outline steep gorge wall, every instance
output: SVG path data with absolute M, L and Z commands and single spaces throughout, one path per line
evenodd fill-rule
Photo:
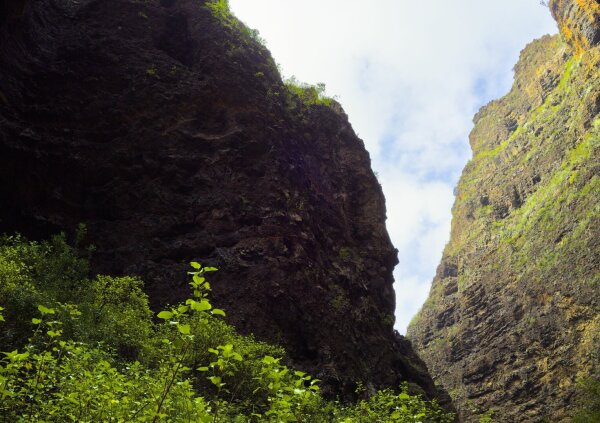
M 90 242 L 96 245 L 95 270 L 106 273 L 141 275 L 155 307 L 188 296 L 186 272 L 190 259 L 220 268 L 214 283 L 214 303 L 227 310 L 229 320 L 243 332 L 285 345 L 294 364 L 311 372 L 335 393 L 351 393 L 355 381 L 363 380 L 368 387 L 393 386 L 405 380 L 419 386 L 431 397 L 439 396 L 421 360 L 414 353 L 409 343 L 393 330 L 394 297 L 392 270 L 398 259 L 385 228 L 385 205 L 382 191 L 370 167 L 370 158 L 339 105 L 306 105 L 287 91 L 267 50 L 252 38 L 252 32 L 226 13 L 212 11 L 197 0 L 136 1 L 132 0 L 43 0 L 32 2 L 0 28 L 0 232 L 20 231 L 35 238 L 86 223 Z
M 576 409 L 576 386 L 578 379 L 590 376 L 600 378 L 600 115 L 600 2 L 591 0 L 557 0 L 549 3 L 562 36 L 546 36 L 525 47 L 515 68 L 515 81 L 511 91 L 501 99 L 490 103 L 477 114 L 470 140 L 474 156 L 464 170 L 456 192 L 451 235 L 426 303 L 409 327 L 408 336 L 438 382 L 449 391 L 464 421 L 476 421 L 476 410 L 494 409 L 498 422 L 566 422 Z

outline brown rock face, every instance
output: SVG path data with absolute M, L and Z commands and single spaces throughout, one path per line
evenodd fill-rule
M 580 54 L 592 47 L 600 43 L 600 0 L 551 0 L 550 7 L 553 16 L 557 21 L 561 32 L 565 39 L 574 49 L 576 54 Z
M 220 268 L 214 284 L 214 302 L 228 311 L 229 319 L 243 332 L 285 345 L 294 364 L 312 372 L 337 393 L 351 392 L 354 381 L 363 380 L 370 386 L 393 386 L 406 379 L 421 387 L 431 398 L 438 395 L 425 368 L 408 343 L 393 330 L 394 297 L 392 271 L 397 259 L 385 228 L 385 198 L 371 169 L 369 155 L 339 106 L 307 105 L 288 93 L 267 50 L 251 38 L 251 32 L 230 16 L 216 14 L 197 0 L 145 1 L 109 0 L 81 1 L 48 0 L 31 2 L 25 14 L 6 23 L 0 32 L 0 231 L 18 230 L 36 238 L 61 229 L 72 230 L 80 221 L 88 225 L 90 241 L 98 247 L 93 264 L 98 272 L 142 275 L 155 306 L 188 296 L 186 272 L 190 259 Z
M 564 43 L 559 36 L 547 36 L 526 46 L 515 69 L 515 84 L 506 96 L 485 106 L 475 117 L 475 125 L 470 138 L 474 158 L 466 165 L 456 191 L 451 236 L 426 303 L 409 328 L 408 336 L 438 382 L 448 390 L 464 422 L 477 422 L 479 411 L 495 410 L 495 422 L 567 422 L 577 411 L 576 382 L 583 377 L 600 377 L 600 45 L 572 53 L 582 45 Z M 591 5 L 596 2 L 553 2 L 554 11 L 575 11 L 575 3 Z M 591 42 L 598 25 L 591 27 L 586 20 L 575 25 Z

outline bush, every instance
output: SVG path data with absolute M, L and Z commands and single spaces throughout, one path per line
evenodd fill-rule
M 149 339 L 153 337 L 152 313 L 149 308 L 147 295 L 142 291 L 142 282 L 138 279 L 130 277 L 115 278 L 107 276 L 98 276 L 88 284 L 88 294 L 80 306 L 83 316 L 76 328 L 77 332 L 76 337 L 87 342 L 102 342 L 114 348 L 120 356 L 130 359 L 135 359 L 141 357 L 143 351 L 147 355 L 151 355 L 151 351 L 147 351 Z
M 19 236 L 0 238 L 0 303 L 5 306 L 8 319 L 7 329 L 0 337 L 0 347 L 7 349 L 24 345 L 31 328 L 29 321 L 23 317 L 34 315 L 39 304 L 54 307 L 63 320 L 66 335 L 85 342 L 101 342 L 130 358 L 137 358 L 152 333 L 151 313 L 146 294 L 141 290 L 142 282 L 132 277 L 115 278 L 102 276 L 90 280 L 88 260 L 67 244 L 64 233 L 44 243 L 26 242 Z M 82 315 L 75 315 L 69 312 L 69 304 L 81 310 Z
M 331 107 L 334 101 L 334 99 L 325 95 L 326 87 L 324 83 L 319 83 L 315 85 L 308 84 L 300 82 L 293 76 L 284 81 L 289 94 L 298 98 L 304 105 L 323 105 Z
M 210 284 L 205 277 L 214 270 L 192 262 L 191 298 L 158 313 L 159 324 L 153 322 L 141 281 L 130 277 L 117 278 L 106 276 L 89 277 L 87 261 L 60 236 L 43 243 L 28 242 L 17 236 L 0 239 L 0 320 L 3 357 L 0 361 L 0 413 L 7 421 L 100 421 L 247 422 L 251 421 L 290 422 L 440 422 L 453 421 L 437 405 L 407 394 L 405 386 L 399 394 L 386 390 L 354 405 L 327 401 L 320 395 L 319 381 L 301 371 L 290 369 L 281 363 L 284 351 L 279 347 L 256 341 L 253 337 L 240 335 L 222 319 L 224 311 L 214 308 L 209 299 Z
M 453 423 L 455 420 L 454 416 L 447 413 L 435 402 L 424 401 L 421 397 L 408 394 L 408 384 L 403 384 L 400 394 L 389 389 L 383 390 L 378 392 L 367 400 L 362 400 L 357 404 L 341 411 L 340 416 L 346 421 L 355 423 L 398 422 L 445 423 Z

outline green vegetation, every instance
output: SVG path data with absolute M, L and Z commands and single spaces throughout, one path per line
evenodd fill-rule
M 585 232 L 593 225 L 593 221 L 600 216 L 600 206 L 597 202 L 597 193 L 600 188 L 600 179 L 589 170 L 593 163 L 591 159 L 600 146 L 599 139 L 595 134 L 587 134 L 580 143 L 566 153 L 561 166 L 546 183 L 529 196 L 521 208 L 515 211 L 511 217 L 511 224 L 501 231 L 500 241 L 508 244 L 514 249 L 513 264 L 520 268 L 531 265 L 532 257 L 536 258 L 536 265 L 541 270 L 549 270 L 556 266 L 566 255 L 570 251 L 585 248 Z M 553 247 L 535 242 L 537 233 L 554 234 L 554 239 L 560 239 Z M 570 210 L 568 215 L 565 210 Z
M 411 319 L 409 323 L 409 327 L 415 327 L 419 324 L 422 319 L 422 316 L 423 306 Z
M 206 0 L 205 5 L 210 11 L 213 16 L 224 26 L 230 28 L 234 28 L 240 31 L 245 36 L 265 46 L 265 41 L 261 38 L 258 30 L 250 28 L 236 18 L 231 11 L 228 0 Z
M 146 71 L 146 75 L 150 77 L 156 77 L 157 75 L 157 69 L 155 65 L 154 64 L 147 68 Z
M 573 418 L 573 423 L 594 423 L 600 421 L 600 380 L 591 378 L 587 378 L 581 381 L 580 380 L 581 411 Z
M 329 107 L 334 103 L 334 99 L 325 95 L 326 87 L 324 83 L 319 83 L 315 85 L 308 84 L 298 81 L 296 77 L 293 76 L 284 81 L 287 89 L 290 94 L 297 97 L 306 105 L 324 105 Z
M 232 19 L 232 15 L 229 4 L 229 0 L 213 0 L 205 2 L 206 7 L 210 10 L 214 17 L 215 17 L 221 21 L 225 21 L 226 22 Z
M 504 243 L 497 248 L 508 247 L 513 259 L 512 265 L 519 269 L 531 264 L 531 257 L 537 257 L 541 267 L 548 268 L 560 257 L 564 255 L 563 246 L 573 250 L 581 246 L 574 234 L 584 231 L 590 221 L 598 216 L 598 209 L 593 204 L 600 180 L 589 171 L 593 163 L 591 159 L 597 154 L 600 138 L 595 118 L 583 134 L 575 129 L 581 112 L 569 106 L 578 98 L 595 91 L 596 83 L 592 82 L 578 93 L 576 89 L 583 68 L 578 60 L 571 58 L 563 65 L 559 83 L 546 97 L 543 103 L 529 112 L 524 123 L 518 126 L 507 139 L 495 146 L 478 152 L 471 161 L 461 179 L 455 210 L 469 211 L 476 221 L 470 223 L 470 229 L 454 236 L 445 253 L 455 256 L 464 246 L 484 241 Z M 547 166 L 546 162 L 552 160 L 562 164 L 552 173 L 550 179 L 541 182 L 520 207 L 512 209 L 509 216 L 497 216 L 489 206 L 478 208 L 478 198 L 485 192 L 496 191 L 496 203 L 498 198 L 497 174 L 517 176 L 529 168 Z M 574 211 L 583 213 L 584 209 L 587 214 L 579 216 L 577 227 L 565 236 L 557 234 L 562 240 L 557 250 L 552 249 L 547 253 L 533 250 L 545 247 L 533 245 L 540 232 L 548 234 L 555 233 L 568 226 L 566 221 L 574 216 Z M 563 130 L 578 142 L 572 145 L 558 142 L 556 133 L 547 130 L 556 126 L 556 116 L 562 114 L 572 115 L 571 124 Z M 505 101 L 513 101 L 509 92 Z M 572 211 L 568 214 L 563 213 L 567 207 Z M 549 138 L 556 141 L 549 145 Z
M 159 312 L 154 320 L 141 281 L 135 278 L 100 276 L 89 278 L 88 252 L 68 246 L 63 235 L 46 242 L 28 242 L 18 236 L 0 238 L 0 350 L 5 351 L 0 361 L 0 413 L 6 421 L 64 422 L 72 421 L 193 422 L 452 422 L 454 417 L 447 414 L 436 404 L 408 394 L 408 386 L 401 387 L 397 393 L 387 389 L 355 404 L 324 400 L 320 393 L 318 379 L 282 364 L 284 351 L 279 347 L 259 342 L 250 336 L 241 336 L 223 320 L 224 311 L 213 307 L 209 298 L 211 288 L 206 276 L 217 269 L 192 263 L 191 298 Z
M 300 82 L 293 76 L 284 81 L 285 90 L 281 93 L 279 89 L 274 90 L 269 88 L 267 95 L 270 97 L 278 97 L 281 95 L 285 98 L 290 108 L 297 108 L 300 106 L 324 105 L 332 108 L 336 104 L 335 99 L 325 95 L 326 88 L 324 83 L 320 83 L 313 85 Z M 242 50 L 242 46 L 249 48 L 252 40 L 260 44 L 265 45 L 265 40 L 261 38 L 258 31 L 250 28 L 238 19 L 231 11 L 228 0 L 205 0 L 204 5 L 211 13 L 213 17 L 217 20 L 222 27 L 227 28 L 238 34 L 238 40 L 241 44 L 235 47 L 232 44 L 227 54 L 234 55 Z M 269 61 L 274 74 L 281 74 L 279 67 L 270 57 L 267 60 Z M 261 70 L 254 73 L 255 77 L 260 78 L 265 77 L 265 72 Z

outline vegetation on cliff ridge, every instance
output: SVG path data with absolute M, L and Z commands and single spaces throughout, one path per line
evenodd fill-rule
M 290 107 L 296 107 L 295 103 L 299 101 L 302 104 L 307 106 L 314 105 L 324 105 L 341 111 L 341 106 L 332 98 L 325 95 L 325 84 L 321 83 L 313 85 L 299 81 L 294 75 L 284 80 L 285 91 L 281 94 L 287 98 L 287 102 Z M 231 29 L 235 28 L 238 31 L 245 37 L 253 40 L 265 46 L 265 41 L 260 35 L 258 30 L 250 28 L 234 16 L 230 8 L 228 0 L 206 0 L 205 5 L 219 22 L 226 27 Z M 260 78 L 265 76 L 263 72 L 256 72 L 255 77 Z M 270 92 L 269 94 L 273 96 L 279 96 L 280 92 Z M 276 65 L 277 73 L 280 66 Z

